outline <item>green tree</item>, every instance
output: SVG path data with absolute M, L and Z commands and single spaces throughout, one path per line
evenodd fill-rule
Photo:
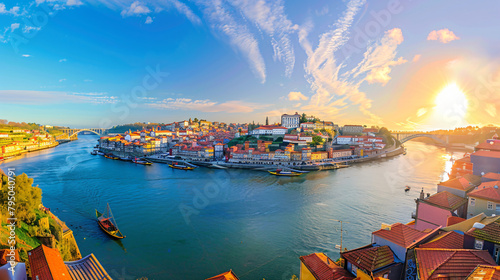
M 299 121 L 300 123 L 304 123 L 307 122 L 306 114 L 304 112 L 301 116 L 300 120 Z
M 319 145 L 323 143 L 323 138 L 317 135 L 316 135 L 312 137 L 312 144 L 315 145 Z
M 0 202 L 2 213 L 7 213 L 9 205 L 8 203 L 11 196 L 9 196 L 9 191 L 15 191 L 15 208 L 16 210 L 15 215 L 18 220 L 28 223 L 28 224 L 33 222 L 33 215 L 41 203 L 42 190 L 36 186 L 32 186 L 34 180 L 23 173 L 23 174 L 14 177 L 15 185 L 14 183 L 15 188 L 9 188 L 9 178 L 6 176 L 2 175 L 2 187 L 0 191 Z

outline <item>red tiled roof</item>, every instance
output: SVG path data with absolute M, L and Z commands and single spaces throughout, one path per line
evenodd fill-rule
M 467 191 L 474 188 L 476 186 L 475 185 L 464 177 L 459 177 L 461 178 L 457 178 L 451 179 L 447 181 L 439 183 L 439 185 L 451 188 L 460 190 Z
M 476 153 L 471 154 L 471 158 L 473 156 L 487 157 L 494 158 L 500 158 L 500 152 L 494 151 L 487 151 L 482 150 L 478 151 L 474 152 Z
M 372 272 L 378 269 L 389 265 L 395 263 L 394 255 L 389 246 L 378 246 L 376 247 L 369 247 L 356 249 L 342 253 L 342 256 L 351 263 L 367 271 Z
M 28 252 L 28 258 L 33 279 L 36 279 L 37 275 L 39 279 L 48 280 L 70 280 L 72 279 L 66 266 L 58 250 L 47 247 L 45 245 L 41 245 L 36 248 Z
M 466 234 L 475 238 L 487 241 L 494 243 L 500 244 L 500 221 L 498 220 L 496 221 L 486 225 L 481 229 L 472 227 L 469 231 L 466 232 Z
M 461 280 L 465 278 L 475 269 L 477 265 L 483 264 L 490 265 L 495 265 L 495 263 L 488 251 L 473 250 L 461 249 L 463 250 L 451 249 L 423 249 L 417 248 L 415 251 L 417 267 L 418 269 L 419 279 L 423 280 L 432 279 L 445 278 L 451 280 Z
M 454 231 L 449 231 L 451 232 L 443 232 L 440 234 L 435 238 L 427 243 L 420 245 L 419 248 L 431 248 L 454 249 L 463 249 L 464 237 L 463 235 L 458 233 Z
M 500 181 L 494 181 L 490 182 L 487 182 L 483 183 L 475 190 L 474 190 L 468 194 L 470 198 L 471 197 L 489 200 L 490 201 L 500 202 Z
M 444 191 L 437 193 L 423 200 L 419 200 L 422 202 L 435 205 L 449 210 L 452 211 L 458 208 L 467 203 L 467 199 L 456 195 L 451 193 L 447 191 Z
M 205 279 L 208 280 L 239 280 L 239 279 L 231 270 L 226 272 L 225 272 L 221 274 L 214 276 L 210 278 Z
M 490 173 L 486 173 L 483 177 L 482 175 L 483 178 L 493 179 L 499 181 L 500 181 L 500 174 L 498 173 L 488 172 Z
M 321 253 L 314 253 L 309 255 L 300 257 L 301 261 L 314 276 L 316 280 L 350 280 L 354 279 L 353 275 L 343 268 L 337 265 L 329 258 L 325 255 Z
M 496 142 L 492 142 L 488 143 L 489 142 L 485 142 L 481 143 L 474 148 L 477 150 L 487 150 L 496 151 L 500 151 L 500 144 Z
M 409 248 L 412 244 L 425 236 L 429 234 L 415 229 L 407 225 L 399 223 L 394 223 L 390 229 L 381 229 L 372 233 L 372 235 L 375 235 L 385 239 L 396 244 L 405 248 Z
M 479 265 L 466 279 L 467 280 L 475 280 L 479 279 L 484 280 L 500 280 L 500 266 Z

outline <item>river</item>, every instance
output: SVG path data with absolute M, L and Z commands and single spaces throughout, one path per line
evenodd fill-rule
M 382 223 L 409 222 L 421 189 L 428 193 L 435 193 L 437 182 L 447 179 L 446 171 L 451 167 L 451 153 L 442 148 L 417 142 L 406 142 L 407 155 L 352 166 L 344 169 L 310 173 L 296 178 L 276 177 L 262 171 L 226 170 L 199 168 L 193 171 L 174 170 L 163 164 L 144 166 L 90 155 L 98 137 L 89 135 L 79 135 L 79 140 L 64 144 L 55 148 L 27 154 L 23 158 L 4 162 L 0 168 L 14 167 L 17 174 L 25 173 L 34 178 L 34 184 L 43 189 L 43 202 L 73 230 L 82 255 L 94 253 L 113 279 L 136 279 L 140 277 L 151 279 L 204 279 L 231 269 L 243 280 L 258 279 L 291 279 L 292 274 L 299 275 L 299 256 L 322 251 L 335 260 L 340 256 L 335 245 L 340 244 L 340 224 L 333 219 L 345 221 L 343 246 L 350 249 L 370 244 L 371 232 L 379 229 Z M 128 237 L 120 241 L 113 240 L 101 231 L 95 220 L 95 209 L 103 210 L 109 202 L 121 231 Z M 455 152 L 452 157 L 460 158 L 464 152 Z M 412 186 L 411 191 L 404 193 L 405 185 Z

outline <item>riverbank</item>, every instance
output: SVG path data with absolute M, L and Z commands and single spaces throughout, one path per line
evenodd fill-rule
M 39 147 L 36 147 L 28 149 L 18 151 L 11 153 L 0 154 L 0 164 L 4 161 L 9 160 L 9 161 L 18 159 L 22 157 L 24 155 L 28 153 L 39 151 L 47 149 L 53 148 L 59 145 L 59 143 L 57 142 L 53 142 L 53 143 Z

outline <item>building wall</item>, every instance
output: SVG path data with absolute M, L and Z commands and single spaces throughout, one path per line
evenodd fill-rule
M 497 207 L 497 203 L 493 202 L 493 207 L 492 211 L 487 209 L 488 202 L 487 200 L 475 198 L 475 204 L 473 207 L 471 204 L 471 197 L 469 197 L 468 203 L 467 214 L 467 218 L 468 218 L 472 217 L 481 213 L 483 213 L 489 216 L 493 214 L 498 215 L 500 215 L 500 211 L 496 211 Z
M 316 278 L 314 276 L 302 262 L 301 261 L 300 271 L 300 275 L 299 280 L 316 280 Z
M 419 202 L 417 205 L 418 209 L 417 210 L 417 217 L 415 227 L 416 230 L 434 229 L 440 226 L 446 227 L 448 217 L 452 216 L 452 213 L 450 211 L 433 206 L 425 203 Z
M 473 174 L 476 175 L 480 176 L 483 171 L 485 174 L 489 172 L 500 173 L 500 158 L 493 158 L 478 156 L 477 156 L 473 154 L 471 156 L 471 161 L 473 164 Z

